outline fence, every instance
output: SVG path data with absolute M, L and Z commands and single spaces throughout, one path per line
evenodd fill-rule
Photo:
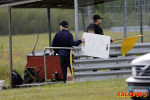
M 81 47 L 74 47 L 73 52 L 72 50 L 73 58 L 72 60 L 73 62 L 72 66 L 74 70 L 74 76 L 73 78 L 75 82 L 84 81 L 88 81 L 88 80 L 92 81 L 101 80 L 111 79 L 123 77 L 126 78 L 130 76 L 131 76 L 131 66 L 130 64 L 132 60 L 136 58 L 140 55 L 142 55 L 150 52 L 150 43 L 137 43 L 139 44 L 135 44 L 135 47 L 127 53 L 125 57 L 121 56 L 121 44 L 112 44 L 110 47 L 110 57 L 109 59 L 91 58 L 86 58 L 89 56 L 81 55 Z M 93 70 L 97 70 L 99 71 L 94 71 L 93 73 Z M 113 70 L 114 69 L 116 70 Z
M 44 60 L 45 78 L 45 82 L 47 85 L 47 78 L 46 61 L 46 49 L 71 49 L 72 51 L 72 55 L 69 57 L 73 58 L 71 60 L 71 65 L 72 75 L 74 76 L 73 79 L 75 82 L 86 81 L 91 81 L 104 80 L 118 78 L 126 78 L 130 76 L 131 76 L 131 64 L 130 66 L 131 61 L 139 56 L 150 52 L 150 43 L 139 43 L 135 44 L 134 48 L 127 53 L 125 57 L 122 56 L 121 49 L 121 44 L 112 44 L 110 47 L 110 55 L 109 53 L 110 58 L 106 59 L 96 58 L 94 58 L 84 55 L 81 54 L 81 48 L 80 46 L 76 46 L 72 48 L 62 47 L 45 47 L 44 52 Z M 97 71 L 92 71 L 94 70 L 99 70 Z M 52 51 L 50 54 L 51 55 Z
M 104 18 L 105 19 L 101 20 L 105 22 L 103 24 L 105 25 L 104 29 L 106 30 L 105 34 L 108 35 L 110 35 L 113 39 L 127 37 L 139 35 L 145 35 L 137 40 L 138 43 L 143 42 L 150 42 L 150 32 L 149 28 L 150 24 L 150 0 L 116 0 L 111 2 L 107 2 L 107 0 L 105 0 L 104 7 Z M 116 30 L 112 31 L 111 32 L 111 27 L 119 27 Z M 118 29 L 120 33 L 114 33 L 114 31 L 115 31 L 119 32 L 117 31 Z M 136 27 L 136 30 L 134 26 L 138 26 L 140 27 Z M 149 27 L 144 27 L 147 26 Z M 133 30 L 132 32 L 130 31 Z

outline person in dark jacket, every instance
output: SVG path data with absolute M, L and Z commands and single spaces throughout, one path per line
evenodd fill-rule
M 99 26 L 101 23 L 102 22 L 101 19 L 104 19 L 98 15 L 94 15 L 93 18 L 93 22 L 95 23 L 91 23 L 87 28 L 87 32 L 91 31 L 90 32 L 92 31 L 96 34 L 104 35 L 103 32 L 102 28 Z M 111 42 L 114 42 L 113 38 L 112 40 L 111 38 Z
M 103 35 L 104 35 L 103 32 L 102 28 L 99 26 L 102 22 L 101 19 L 104 19 L 98 15 L 94 15 L 93 18 L 93 23 L 92 23 L 88 26 L 86 31 L 88 32 L 92 32 L 96 34 Z M 114 42 L 113 38 L 112 40 L 111 38 L 110 42 Z M 93 70 L 93 72 L 97 71 L 98 70 Z M 93 57 L 96 58 L 98 57 Z
M 83 39 L 75 41 L 74 40 L 73 36 L 68 30 L 68 22 L 64 21 L 63 21 L 58 25 L 61 25 L 61 31 L 60 31 L 57 33 L 56 34 L 54 38 L 52 43 L 52 47 L 69 47 L 76 46 L 80 45 L 80 44 L 85 42 L 85 40 Z M 64 49 L 58 49 L 56 50 L 55 48 L 54 52 L 58 54 L 60 58 L 60 62 L 63 76 L 63 80 L 65 84 L 66 83 L 67 71 L 67 67 L 69 67 L 71 72 L 70 62 L 70 50 Z

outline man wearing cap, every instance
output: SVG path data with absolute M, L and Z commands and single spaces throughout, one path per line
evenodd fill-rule
M 68 22 L 64 21 L 63 21 L 58 25 L 61 25 L 61 31 L 60 31 L 57 33 L 56 34 L 54 38 L 52 43 L 52 47 L 67 47 L 78 46 L 80 44 L 85 42 L 85 40 L 83 39 L 75 41 L 74 40 L 73 36 L 68 30 Z M 67 71 L 67 67 L 69 67 L 71 72 L 70 62 L 70 50 L 64 49 L 58 49 L 53 51 L 56 51 L 54 52 L 58 54 L 60 58 L 60 62 L 63 76 L 63 80 L 65 84 L 66 83 Z
M 91 23 L 87 28 L 87 32 L 94 32 L 96 34 L 104 35 L 103 32 L 102 28 L 99 26 L 101 23 L 101 19 L 104 19 L 98 15 L 94 15 L 93 18 L 93 22 L 95 23 Z M 114 40 L 112 39 L 109 41 L 114 42 Z M 94 70 L 92 71 L 96 71 L 98 70 Z M 98 57 L 93 57 L 96 58 Z
M 103 33 L 103 31 L 99 25 L 101 24 L 101 19 L 104 19 L 98 15 L 94 15 L 93 18 L 93 22 L 95 23 L 91 23 L 87 28 L 87 32 L 92 31 L 94 31 L 95 34 L 105 35 Z M 113 38 L 112 40 L 111 38 L 111 42 L 114 42 Z

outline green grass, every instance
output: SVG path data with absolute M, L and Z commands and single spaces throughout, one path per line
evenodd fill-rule
M 13 69 L 17 70 L 18 73 L 21 73 L 26 64 L 27 59 L 26 55 L 30 54 L 33 48 L 34 42 L 35 42 L 36 34 L 33 34 L 29 35 L 13 35 L 12 38 L 13 56 L 12 54 L 13 60 Z M 1 80 L 5 80 L 7 85 L 9 84 L 9 36 L 0 36 L 0 78 Z M 44 48 L 49 46 L 49 37 L 48 33 L 43 33 L 45 34 L 39 34 L 39 40 L 38 42 L 35 50 L 43 50 Z M 109 30 L 104 30 L 104 34 L 107 35 L 111 36 L 113 39 L 122 38 L 123 36 L 123 32 L 117 33 L 111 33 L 111 31 Z M 146 42 L 150 42 L 150 37 L 145 37 L 144 40 Z M 138 34 L 135 32 L 130 32 L 130 36 L 135 36 Z M 84 32 L 79 32 L 79 37 L 82 38 L 82 33 Z M 56 33 L 52 33 L 52 40 L 55 34 Z M 73 35 L 75 38 L 75 33 L 73 32 L 71 32 Z M 119 40 L 121 41 L 117 41 L 114 43 L 118 42 L 122 42 L 124 40 Z M 149 34 L 149 32 L 147 32 L 143 34 Z M 137 42 L 140 42 L 140 38 L 139 38 Z
M 36 34 L 33 34 L 29 35 L 16 35 L 12 37 L 12 40 L 13 44 L 12 44 L 14 48 L 23 48 L 30 47 L 32 49 L 36 36 Z M 48 46 L 49 46 L 49 37 L 48 33 L 44 33 L 46 34 L 39 34 L 39 41 L 37 45 L 37 50 L 38 48 L 43 49 L 43 47 Z M 4 48 L 8 48 L 9 46 L 9 36 L 0 36 L 0 49 Z M 112 33 L 110 30 L 104 30 L 104 34 L 110 36 L 114 39 L 122 38 L 124 37 L 123 32 L 116 33 Z M 129 37 L 138 35 L 138 33 L 136 32 L 129 32 L 128 35 Z M 144 37 L 144 41 L 146 42 L 150 42 L 150 36 L 146 36 L 148 37 Z M 82 37 L 83 32 L 79 32 L 79 38 L 83 38 Z M 144 32 L 144 35 L 150 35 L 150 32 Z M 50 40 L 52 40 L 55 34 L 56 33 L 52 33 L 52 37 L 51 35 L 52 39 Z M 72 33 L 75 38 L 75 34 L 73 31 Z M 139 40 L 141 39 L 139 38 L 137 42 L 141 42 Z
M 114 80 L 97 81 L 91 82 L 93 81 L 75 83 L 69 84 L 61 84 L 63 83 L 48 85 L 49 86 L 36 87 L 20 89 L 16 89 L 0 91 L 0 100 L 130 100 L 130 98 L 126 97 L 117 97 L 117 92 L 126 92 L 126 84 L 125 79 L 112 79 Z
M 12 53 L 13 65 L 13 69 L 17 70 L 18 73 L 21 73 L 26 64 L 27 59 L 26 55 L 30 54 L 33 48 L 34 42 L 35 42 L 36 34 L 31 34 L 33 35 L 22 35 L 12 36 L 12 48 L 13 46 Z M 0 79 L 2 79 L 6 81 L 6 85 L 10 84 L 9 83 L 9 69 L 10 71 L 9 66 L 9 36 L 1 36 L 0 39 Z M 43 47 L 48 47 L 49 43 L 48 42 L 49 38 L 48 40 L 48 34 L 39 34 L 39 40 L 35 50 L 42 50 L 45 48 Z M 55 34 L 52 34 L 52 38 L 54 35 Z
M 128 100 L 128 98 L 120 98 L 116 96 L 117 92 L 126 92 L 126 83 L 124 79 L 116 79 L 114 80 L 110 80 L 94 82 L 85 82 L 69 84 L 58 84 L 42 87 L 38 87 L 23 89 L 17 89 L 2 91 L 0 91 L 0 100 L 18 100 L 22 99 L 27 100 L 31 99 L 35 100 L 48 99 L 56 100 L 60 99 L 65 100 L 71 100 L 69 99 L 77 100 L 75 99 L 84 100 L 82 99 L 90 100 L 94 99 L 95 100 Z M 37 34 L 32 34 L 30 35 L 22 35 L 12 36 L 12 44 L 13 48 L 12 52 L 13 62 L 13 69 L 17 70 L 17 71 L 20 75 L 22 71 L 26 64 L 27 59 L 27 55 L 31 53 L 35 41 L 36 35 Z M 5 80 L 5 85 L 9 85 L 10 84 L 9 79 L 9 52 L 9 36 L 0 36 L 0 80 Z M 39 40 L 35 50 L 43 50 L 44 48 L 49 46 L 49 38 L 48 33 L 44 33 L 46 34 L 39 34 Z M 109 35 L 114 39 L 123 37 L 123 33 L 116 33 L 112 34 L 111 31 L 107 30 L 103 32 L 106 34 L 104 35 Z M 144 41 L 150 42 L 150 38 L 146 37 L 145 39 L 144 37 Z M 81 38 L 83 32 L 79 32 L 79 37 Z M 55 34 L 56 33 L 52 33 L 52 40 Z M 134 37 L 136 34 L 134 31 L 132 34 Z M 74 37 L 75 36 L 74 32 L 72 32 Z

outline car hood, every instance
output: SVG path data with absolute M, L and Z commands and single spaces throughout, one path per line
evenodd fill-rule
M 147 54 L 146 54 L 135 59 L 131 62 L 131 65 L 150 65 L 150 53 L 149 53 Z

